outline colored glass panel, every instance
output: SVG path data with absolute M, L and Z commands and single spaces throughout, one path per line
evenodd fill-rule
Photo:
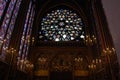
M 44 17 L 43 18 L 41 22 L 41 26 L 40 26 L 41 28 L 39 32 L 39 38 L 40 40 L 44 40 L 45 38 L 45 40 L 58 41 L 73 41 L 77 39 L 79 37 L 80 39 L 84 39 L 84 29 L 83 25 L 84 26 L 81 18 L 74 12 L 70 10 L 62 9 L 59 10 L 51 11 L 51 13 L 49 13 Z
M 6 5 L 8 1 L 9 0 L 0 0 L 0 21 L 1 19 L 1 18 L 5 9 Z
M 8 7 L 7 12 L 5 15 L 5 17 L 2 24 L 1 28 L 0 37 L 0 41 L 6 40 L 4 41 L 6 42 L 2 45 L 4 46 L 0 46 L 1 47 L 2 47 L 2 54 L 1 56 L 4 57 L 6 56 L 4 56 L 6 52 L 5 53 L 5 49 L 9 46 L 9 44 L 11 37 L 14 27 L 17 16 L 21 2 L 23 0 L 11 0 L 11 1 Z
M 6 14 L 5 17 L 1 26 L 0 33 L 0 42 L 2 42 L 5 37 L 5 33 L 7 33 L 7 30 L 9 26 L 10 21 L 12 14 L 13 9 L 16 2 L 16 0 L 11 0 L 11 2 L 10 3 Z
M 29 8 L 26 16 L 26 21 L 25 20 L 24 29 L 23 29 L 23 33 L 21 38 L 20 48 L 19 48 L 19 57 L 21 57 L 22 56 L 22 53 L 25 53 L 25 50 L 24 48 L 26 44 L 25 43 L 26 43 L 26 40 L 25 39 L 26 39 L 26 31 L 27 31 L 28 23 L 29 22 L 29 16 L 30 16 L 31 8 L 32 7 L 32 3 L 30 1 Z M 24 50 L 23 49 L 24 49 Z M 23 50 L 23 51 L 22 50 Z M 24 55 L 24 54 L 23 55 Z
M 14 9 L 13 14 L 11 18 L 11 19 L 8 29 L 6 39 L 6 46 L 3 47 L 8 47 L 11 36 L 14 28 L 14 26 L 17 16 L 19 9 L 20 4 L 22 0 L 18 0 Z

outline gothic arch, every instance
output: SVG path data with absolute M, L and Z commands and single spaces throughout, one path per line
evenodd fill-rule
M 76 11 L 74 12 L 78 12 L 77 13 L 83 20 L 85 27 L 86 34 L 89 34 L 89 30 L 87 29 L 89 24 L 88 21 L 88 20 L 84 11 L 83 12 L 83 8 L 79 5 L 78 6 L 77 2 L 72 0 L 71 2 L 63 1 L 65 2 L 60 1 L 62 2 L 58 1 L 56 4 L 52 5 L 49 4 L 52 4 L 52 0 L 51 2 L 49 1 L 46 2 L 41 8 L 41 10 L 40 8 L 37 14 L 37 17 L 35 23 L 36 31 L 35 32 L 38 32 L 38 27 L 40 27 L 40 21 L 43 17 L 44 15 L 48 13 L 48 12 L 58 8 L 58 9 L 63 7 Z M 37 33 L 35 34 L 39 35 Z M 72 5 L 71 3 L 72 1 Z

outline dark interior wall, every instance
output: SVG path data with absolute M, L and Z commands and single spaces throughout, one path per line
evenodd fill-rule
M 120 64 L 120 57 L 119 59 L 120 55 L 120 7 L 119 9 L 120 5 L 119 2 L 120 4 L 120 0 L 102 0 L 104 11 L 105 9 L 105 13 L 107 18 L 108 25 L 113 39 L 116 49 L 119 61 Z

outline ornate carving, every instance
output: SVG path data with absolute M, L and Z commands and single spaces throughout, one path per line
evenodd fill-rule
M 53 60 L 51 65 L 51 69 L 54 71 L 65 71 L 72 70 L 72 56 L 71 55 L 66 55 L 62 54 L 64 55 L 57 55 Z M 65 57 L 67 56 L 67 58 Z
M 48 68 L 49 60 L 48 62 L 49 57 L 48 56 L 44 54 L 45 55 L 41 55 L 38 59 L 36 66 L 36 69 L 39 70 L 48 70 Z

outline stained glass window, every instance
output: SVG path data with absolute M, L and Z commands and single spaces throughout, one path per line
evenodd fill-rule
M 5 33 L 7 33 L 7 29 L 9 28 L 9 25 L 12 14 L 13 9 L 16 2 L 16 0 L 12 0 L 10 3 L 6 14 L 2 24 L 1 26 L 0 33 L 0 41 L 2 42 L 4 38 L 5 40 Z
M 5 33 L 7 33 L 6 38 L 6 45 L 5 43 L 4 47 L 8 47 L 11 36 L 14 28 L 15 20 L 16 20 L 19 9 L 20 4 L 22 0 L 18 0 L 16 3 L 16 4 L 13 11 L 14 15 L 13 13 L 11 19 L 7 32 Z M 15 1 L 16 0 L 14 0 L 14 1 Z
M 18 57 L 19 59 L 24 60 L 27 58 L 29 46 L 30 44 L 30 39 L 32 30 L 32 26 L 34 18 L 35 11 L 34 10 L 34 5 L 32 5 L 32 0 L 29 5 L 29 7 L 26 17 L 26 19 L 23 32 L 21 39 L 20 47 L 19 52 L 19 56 Z
M 1 43 L 1 45 L 0 47 L 2 47 L 2 55 L 0 55 L 6 57 L 4 56 L 5 54 L 5 47 L 6 49 L 9 45 L 9 44 L 11 37 L 14 27 L 14 25 L 16 20 L 20 5 L 22 0 L 11 0 L 8 7 L 7 11 L 5 15 L 5 17 L 1 26 L 0 35 L 0 42 L 3 42 L 1 41 L 5 40 L 5 43 Z
M 21 40 L 19 51 L 19 57 L 23 56 L 22 55 L 23 46 L 25 45 L 25 37 L 27 36 L 25 36 L 27 29 L 28 24 L 27 24 L 29 21 L 30 12 L 31 12 L 32 3 L 30 1 L 28 12 L 27 13 L 25 22 L 23 31 L 22 35 Z
M 26 31 L 25 44 L 24 42 L 23 51 L 24 59 L 27 58 L 28 54 L 28 51 L 30 43 L 31 33 L 32 29 L 32 25 L 34 17 L 33 18 L 34 14 L 34 9 L 32 5 L 31 15 L 30 13 L 30 15 L 28 23 L 28 27 Z
M 22 64 L 25 62 L 29 60 L 27 60 L 29 48 L 30 46 L 30 42 L 32 30 L 33 20 L 34 22 L 35 8 L 34 10 L 35 6 L 32 2 L 31 0 L 29 6 L 28 11 L 26 17 L 26 18 L 23 31 L 20 44 L 19 52 L 17 64 L 17 68 L 23 70 L 24 70 L 25 67 L 22 67 L 27 65 Z
M 6 5 L 8 1 L 9 0 L 0 0 L 0 21 L 1 19 L 1 18 L 5 9 Z
M 29 27 L 27 31 L 27 36 L 26 40 L 27 40 L 26 52 L 25 53 L 27 59 L 28 53 L 28 52 L 30 44 L 30 39 L 32 31 L 32 27 L 34 19 L 35 11 L 34 10 L 34 6 L 32 9 L 32 14 L 31 12 L 29 23 L 28 27 Z
M 65 9 L 60 9 L 52 11 L 42 18 L 40 26 L 39 37 L 40 40 L 44 40 L 57 41 L 76 41 L 74 40 L 79 41 L 80 39 L 84 39 L 85 36 L 83 35 L 85 34 L 84 31 L 84 26 L 82 20 L 83 19 L 79 16 L 73 11 Z

